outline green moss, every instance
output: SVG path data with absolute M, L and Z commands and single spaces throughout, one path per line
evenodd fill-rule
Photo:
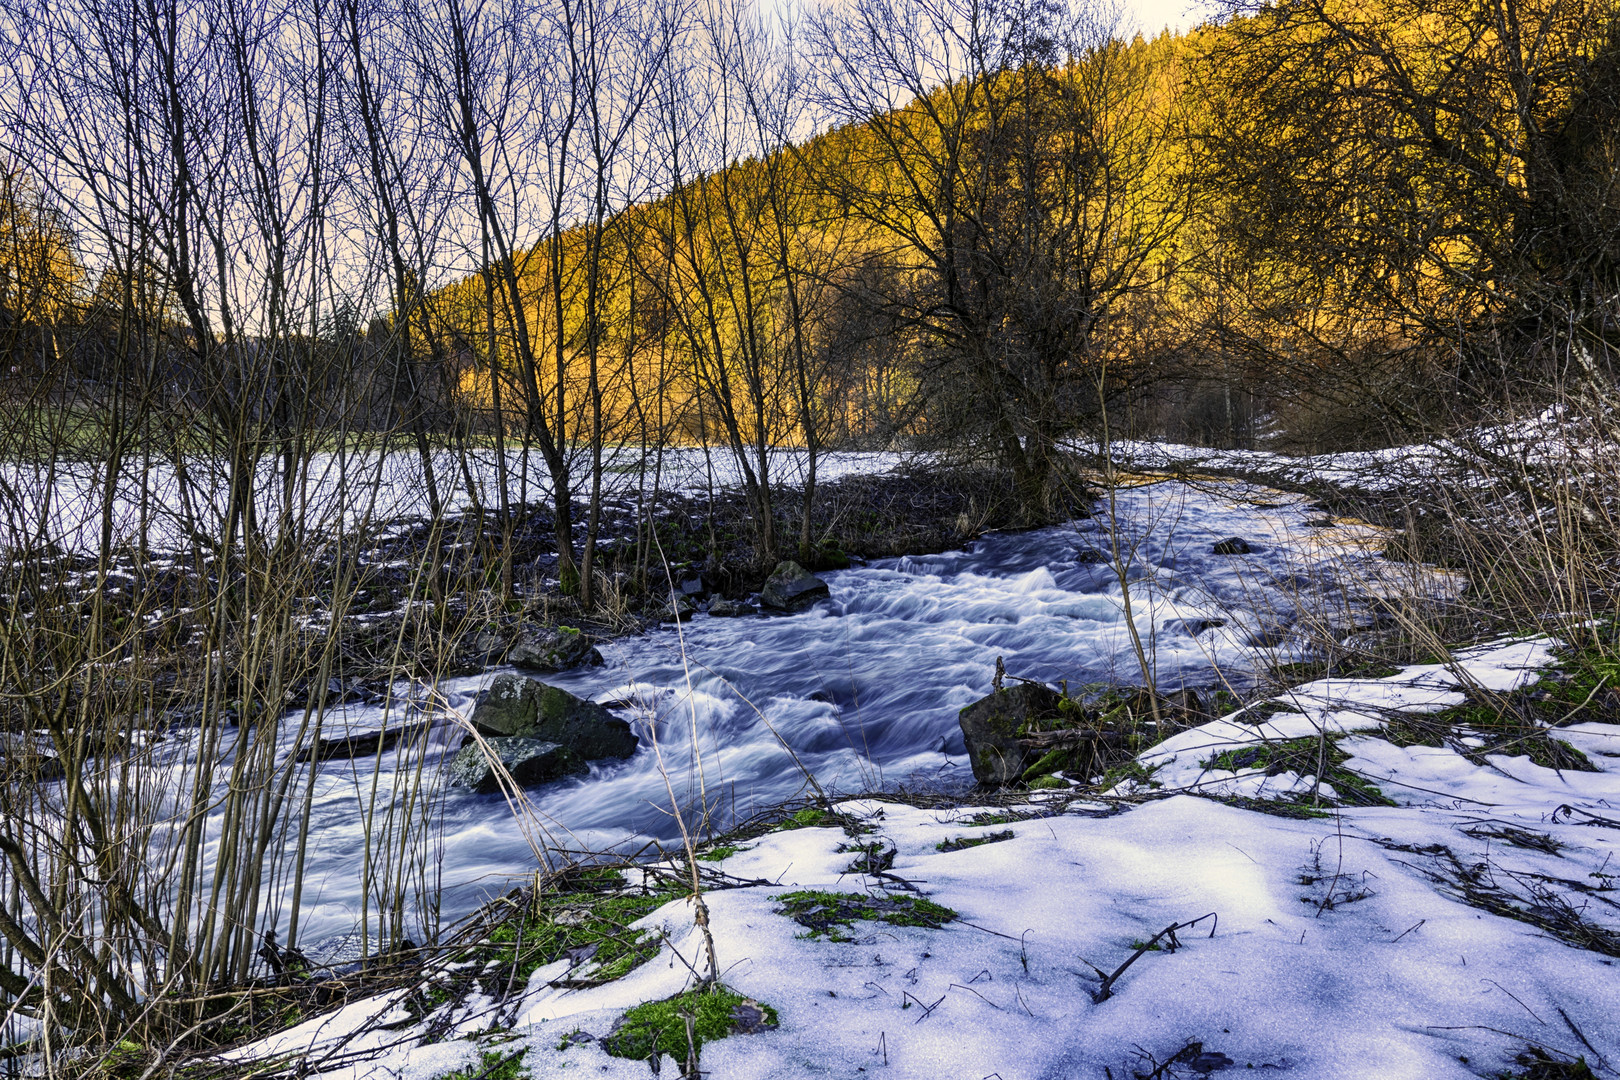
M 1496 1080 L 1595 1080 L 1595 1075 L 1583 1056 L 1572 1059 L 1562 1055 L 1556 1056 L 1542 1047 L 1531 1046 L 1514 1058 L 1519 1070 L 1514 1072 L 1500 1071 L 1493 1074 Z
M 1287 796 L 1275 799 L 1256 799 L 1240 796 L 1227 796 L 1214 800 L 1230 806 L 1273 816 L 1297 820 L 1323 819 L 1331 818 L 1333 814 L 1319 807 L 1309 805 L 1309 797 Z
M 1163 785 L 1152 778 L 1160 765 L 1147 766 L 1137 760 L 1131 760 L 1111 768 L 1106 772 L 1098 786 L 1105 790 L 1127 781 L 1132 781 L 1149 788 L 1157 788 Z
M 150 1055 L 146 1047 L 140 1042 L 126 1038 L 121 1040 L 106 1052 L 99 1063 L 97 1073 L 110 1078 L 129 1078 L 133 1080 L 145 1072 Z
M 723 987 L 707 990 L 694 990 L 669 998 L 636 1006 L 626 1012 L 613 1034 L 602 1041 L 603 1048 L 613 1056 L 641 1060 L 653 1059 L 656 1054 L 666 1054 L 682 1062 L 699 1055 L 705 1044 L 737 1033 L 777 1027 L 778 1017 L 775 1008 L 752 1000 Z M 687 1026 L 688 1017 L 693 1022 L 690 1041 Z
M 1071 760 L 1075 755 L 1074 751 L 1062 747 L 1049 751 L 1023 772 L 1022 777 L 1027 782 L 1034 778 L 1069 768 L 1071 764 Z
M 483 1052 L 480 1062 L 444 1075 L 438 1080 L 518 1080 L 529 1075 L 528 1070 L 522 1067 L 522 1060 L 527 1052 L 527 1048 L 509 1054 L 497 1049 Z
M 1557 708 L 1548 709 L 1546 700 L 1528 700 L 1517 695 L 1492 703 L 1473 702 L 1424 716 L 1422 723 L 1437 734 L 1459 734 L 1461 729 L 1483 740 L 1484 745 L 1477 748 L 1478 755 L 1497 754 L 1528 757 L 1533 763 L 1549 769 L 1588 772 L 1599 771 L 1581 751 L 1549 735 L 1543 724 L 1554 722 L 1566 713 Z
M 1014 823 L 1030 819 L 1028 815 L 1023 815 L 1006 812 L 981 812 L 966 820 L 956 823 L 965 827 L 984 827 Z
M 1258 743 L 1248 747 L 1228 749 L 1201 763 L 1204 768 L 1229 771 L 1262 770 L 1270 777 L 1291 771 L 1300 776 L 1318 775 L 1338 792 L 1340 801 L 1350 805 L 1396 805 L 1366 778 L 1341 767 L 1350 756 L 1340 750 L 1335 738 L 1327 738 L 1325 747 L 1317 737 L 1298 739 Z
M 936 846 L 936 850 L 942 852 L 953 852 L 986 844 L 1015 839 L 1015 832 L 1008 830 L 979 837 L 955 837 L 939 842 Z
M 1234 722 L 1254 725 L 1258 725 L 1276 715 L 1298 711 L 1295 707 L 1278 701 L 1264 701 L 1248 706 L 1238 715 L 1231 717 Z
M 874 831 L 871 827 L 864 824 L 858 819 L 849 815 L 831 812 L 815 807 L 807 807 L 798 811 L 775 826 L 773 831 L 788 831 L 804 828 L 836 827 L 844 830 L 847 835 L 853 836 Z
M 818 808 L 808 807 L 796 812 L 777 826 L 778 830 L 785 831 L 815 827 L 836 827 L 842 824 L 842 820 L 839 816 Z
M 1055 775 L 1045 775 L 1036 778 L 1028 783 L 1027 787 L 1031 790 L 1045 790 L 1066 789 L 1072 786 L 1069 782 Z
M 1445 744 L 1445 737 L 1449 732 L 1448 724 L 1436 721 L 1428 714 L 1398 713 L 1388 717 L 1380 736 L 1397 747 L 1424 746 L 1439 748 Z
M 539 718 L 542 723 L 560 721 L 566 716 L 570 706 L 570 696 L 559 688 L 547 685 L 538 702 L 538 710 Z
M 714 862 L 719 862 L 729 858 L 738 853 L 747 849 L 737 845 L 724 844 L 700 853 L 696 856 L 699 861 Z
M 568 957 L 577 961 L 568 977 L 581 982 L 599 983 L 618 979 L 657 954 L 662 942 L 657 932 L 631 929 L 632 924 L 681 894 L 667 890 L 644 893 L 603 893 L 603 889 L 623 886 L 623 878 L 615 871 L 592 867 L 573 876 L 569 889 L 537 895 L 528 913 L 500 924 L 489 936 L 495 952 L 483 959 L 493 960 L 506 970 L 513 970 L 513 982 L 523 982 L 538 968 Z
M 772 899 L 783 905 L 776 912 L 787 916 L 808 929 L 805 937 L 813 939 L 824 936 L 833 941 L 853 941 L 846 931 L 858 920 L 880 922 L 895 926 L 923 927 L 936 929 L 957 918 L 957 912 L 920 897 L 906 896 L 881 896 L 804 890 L 780 895 Z

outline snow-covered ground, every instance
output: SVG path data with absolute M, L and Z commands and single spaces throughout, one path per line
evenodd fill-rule
M 260 521 L 276 522 L 289 487 L 296 502 L 295 521 L 314 532 L 364 526 L 382 529 L 429 518 L 428 484 L 421 459 L 414 449 L 311 454 L 289 486 L 277 458 L 263 458 L 254 477 Z M 148 545 L 159 551 L 184 550 L 198 537 L 216 537 L 222 533 L 231 480 L 226 460 L 198 455 L 179 464 L 157 459 L 143 473 L 142 462 L 127 459 L 115 483 L 111 517 L 114 543 L 134 543 L 144 529 Z M 103 461 L 0 461 L 0 550 L 48 545 L 62 551 L 93 552 L 100 543 L 107 467 Z M 741 488 L 742 474 L 734 456 L 725 450 L 682 447 L 653 451 L 629 445 L 608 448 L 604 458 L 604 498 L 634 498 L 639 484 L 650 498 L 654 490 L 687 494 Z M 448 514 L 499 504 L 500 463 L 493 448 L 472 448 L 463 462 L 449 450 L 432 454 L 433 471 Z M 549 475 L 539 453 L 508 450 L 504 466 L 510 499 L 528 504 L 548 504 L 552 497 Z M 824 452 L 816 458 L 818 481 L 830 482 L 853 473 L 880 473 L 902 463 L 902 455 L 882 452 Z M 779 448 L 769 454 L 772 483 L 802 486 L 808 461 L 802 450 Z M 579 454 L 572 467 L 576 482 L 589 476 L 589 460 Z
M 704 1075 L 726 1079 L 831 1076 L 1058 1078 L 1204 1075 L 1229 1069 L 1314 1078 L 1468 1078 L 1518 1071 L 1513 1058 L 1528 1047 L 1587 1063 L 1599 1077 L 1620 1069 L 1620 972 L 1614 955 L 1565 943 L 1543 926 L 1576 924 L 1620 944 L 1620 728 L 1588 723 L 1553 732 L 1587 754 L 1599 772 L 1555 772 L 1514 756 L 1474 760 L 1448 749 L 1396 746 L 1379 736 L 1389 718 L 1455 705 L 1464 686 L 1506 691 L 1536 678 L 1551 642 L 1511 640 L 1459 653 L 1451 665 L 1414 665 L 1386 678 L 1310 682 L 1280 700 L 1290 708 L 1255 726 L 1232 716 L 1180 734 L 1141 757 L 1160 786 L 1142 803 L 1034 801 L 1016 811 L 1043 816 L 983 827 L 971 821 L 980 808 L 920 809 L 894 802 L 852 801 L 842 807 L 872 828 L 857 840 L 895 848 L 891 877 L 850 873 L 849 837 L 839 828 L 808 828 L 760 836 L 717 866 L 737 879 L 770 881 L 707 894 L 724 983 L 779 1010 L 779 1029 L 712 1042 L 701 1053 Z M 364 1023 L 405 1017 L 395 998 L 363 1002 L 237 1053 L 238 1059 L 297 1053 L 312 1072 L 422 1080 L 477 1062 L 488 1044 L 472 1034 L 497 1022 L 533 1077 L 650 1077 L 648 1063 L 609 1057 L 599 1045 L 626 1008 L 681 991 L 700 955 L 689 903 L 676 900 L 642 921 L 668 934 L 661 955 L 617 982 L 583 991 L 551 988 L 568 964 L 539 969 L 516 1001 L 455 1006 L 459 1031 L 447 1041 L 420 1046 L 411 1029 Z M 1364 770 L 1397 805 L 1330 809 L 1305 819 L 1264 813 L 1200 797 L 1215 793 L 1262 797 L 1334 794 L 1308 777 L 1214 768 L 1216 754 L 1325 732 L 1343 734 L 1350 768 Z M 960 915 L 940 929 L 857 922 L 847 942 L 813 939 L 780 911 L 783 892 L 809 888 L 878 895 L 919 893 Z M 1101 994 L 1104 980 L 1167 927 L 1199 920 L 1142 954 Z M 1012 837 L 961 850 L 939 851 L 942 841 L 1009 832 Z
M 1620 453 L 1611 433 L 1570 410 L 1555 406 L 1533 417 L 1463 431 L 1422 443 L 1371 450 L 1295 455 L 1260 449 L 1220 449 L 1152 440 L 1117 440 L 1109 444 L 1110 458 L 1121 468 L 1152 472 L 1229 472 L 1273 483 L 1327 485 L 1349 492 L 1386 493 L 1423 490 L 1437 484 L 1484 489 L 1504 479 L 1545 470 L 1572 480 L 1600 464 L 1611 472 Z M 1068 448 L 1086 455 L 1101 455 L 1097 442 L 1075 441 Z

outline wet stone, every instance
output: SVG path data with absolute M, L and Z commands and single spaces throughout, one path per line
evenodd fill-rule
M 560 688 L 522 676 L 507 674 L 498 676 L 482 696 L 470 719 L 477 730 L 488 736 L 529 738 L 558 743 L 580 759 L 624 758 L 633 755 L 639 743 L 628 723 L 610 714 L 602 705 L 579 698 Z
M 766 582 L 760 593 L 760 606 L 773 610 L 790 612 L 802 610 L 829 596 L 830 591 L 826 583 L 794 561 L 784 561 L 779 563 Z
M 506 662 L 521 669 L 545 673 L 564 670 L 584 664 L 600 665 L 603 661 L 600 653 L 592 646 L 591 637 L 579 629 L 566 626 L 528 626 L 522 631 L 507 653 Z
M 996 692 L 962 709 L 958 717 L 976 780 L 985 785 L 1000 786 L 1018 781 L 1027 766 L 1028 750 L 1019 740 L 1031 722 L 1058 716 L 1061 695 L 1043 684 L 1020 682 Z
M 475 741 L 463 747 L 449 764 L 449 779 L 453 785 L 470 788 L 481 794 L 494 794 L 502 789 L 491 755 L 519 787 L 525 787 L 589 771 L 585 762 L 566 748 L 556 743 L 531 738 L 509 737 L 486 739 L 483 745 Z

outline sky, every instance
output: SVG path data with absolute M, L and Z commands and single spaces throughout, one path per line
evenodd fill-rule
M 1196 25 L 1216 10 L 1216 5 L 1205 0 L 1125 0 L 1123 14 L 1146 36 L 1150 37 L 1167 27 L 1173 29 L 1184 30 Z

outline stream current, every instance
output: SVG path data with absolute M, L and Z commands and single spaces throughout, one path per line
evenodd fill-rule
M 998 656 L 1010 675 L 1052 683 L 1141 685 L 1145 680 L 1125 622 L 1125 592 L 1110 560 L 1116 548 L 1128 571 L 1130 610 L 1160 690 L 1249 685 L 1273 663 L 1301 657 L 1309 630 L 1331 627 L 1341 636 L 1371 621 L 1368 602 L 1418 584 L 1411 569 L 1381 559 L 1382 535 L 1367 525 L 1328 522 L 1305 499 L 1232 482 L 1164 482 L 1119 490 L 1112 519 L 1105 503 L 1094 518 L 1036 530 L 985 535 L 961 550 L 887 560 L 824 575 L 832 595 L 808 611 L 789 616 L 693 619 L 601 646 L 606 664 L 542 677 L 576 694 L 618 706 L 642 741 L 632 759 L 593 766 L 590 775 L 531 788 L 520 814 L 504 798 L 445 787 L 428 824 L 427 892 L 439 891 L 440 918 L 449 921 L 534 875 L 537 845 L 568 851 L 634 851 L 649 843 L 679 845 L 671 797 L 690 825 L 706 810 L 717 829 L 807 792 L 806 770 L 833 794 L 897 787 L 963 790 L 973 784 L 956 712 L 989 692 Z M 360 908 L 365 809 L 387 802 L 398 778 L 425 759 L 428 786 L 438 787 L 439 762 L 459 748 L 471 710 L 495 671 L 449 682 L 386 715 L 381 707 L 348 706 L 327 720 L 326 736 L 433 717 L 425 747 L 321 764 L 316 778 L 299 938 L 307 942 L 353 930 Z M 1242 536 L 1253 550 L 1242 555 L 1215 555 L 1215 543 Z M 285 721 L 289 751 L 296 716 Z

